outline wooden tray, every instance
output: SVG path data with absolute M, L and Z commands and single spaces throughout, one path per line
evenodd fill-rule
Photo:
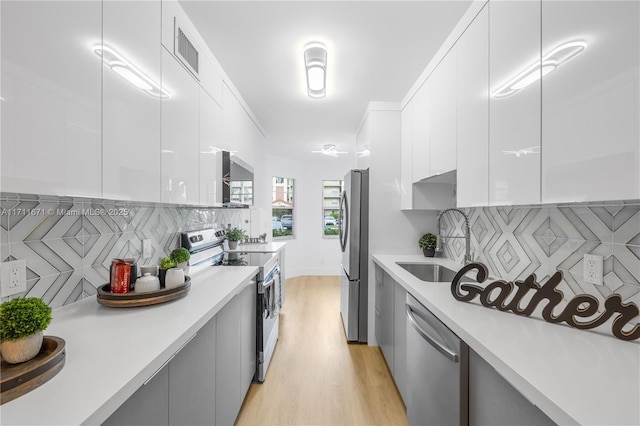
M 121 294 L 115 293 L 111 293 L 110 288 L 110 284 L 105 284 L 97 289 L 97 302 L 108 307 L 133 307 L 146 306 L 163 303 L 184 297 L 189 292 L 191 285 L 190 277 L 186 276 L 184 284 L 174 288 L 169 289 L 163 288 L 159 290 L 155 291 L 136 293 L 134 292 Z
M 38 355 L 30 361 L 18 364 L 10 364 L 2 361 L 0 365 L 0 404 L 3 404 L 21 396 L 38 387 L 45 383 L 57 374 L 64 367 L 66 354 L 65 347 L 65 341 L 61 338 L 53 336 L 44 336 L 42 346 Z

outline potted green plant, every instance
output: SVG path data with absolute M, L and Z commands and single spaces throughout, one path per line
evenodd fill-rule
M 245 237 L 245 231 L 238 227 L 234 227 L 226 232 L 226 237 L 228 241 L 230 251 L 231 250 L 235 250 L 238 246 L 238 242 L 243 240 Z
M 190 258 L 190 252 L 185 248 L 181 247 L 173 250 L 170 254 L 170 259 L 175 263 L 177 267 L 183 269 L 186 275 L 188 272 L 188 262 Z
M 161 286 L 161 287 L 165 288 L 165 279 L 167 270 L 175 267 L 176 266 L 174 262 L 172 261 L 170 257 L 164 257 L 160 259 L 159 266 L 159 278 Z
M 423 251 L 424 256 L 429 257 L 433 257 L 435 254 L 435 250 L 437 243 L 437 236 L 431 233 L 426 233 L 420 238 L 418 242 L 419 246 Z
M 9 363 L 14 364 L 25 362 L 35 357 L 40 351 L 43 340 L 43 332 L 51 322 L 51 308 L 39 298 L 31 297 L 29 298 L 18 298 L 4 302 L 0 306 L 0 352 L 4 360 Z

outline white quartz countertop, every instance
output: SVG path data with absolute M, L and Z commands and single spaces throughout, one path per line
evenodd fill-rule
M 136 308 L 109 308 L 98 304 L 94 296 L 53 311 L 53 321 L 44 334 L 62 337 L 66 343 L 66 363 L 62 370 L 47 383 L 23 396 L 1 406 L 1 425 L 69 425 L 102 423 L 127 399 L 206 324 L 222 307 L 248 284 L 258 271 L 258 267 L 242 266 L 215 266 L 191 270 L 192 288 L 185 297 L 168 303 Z
M 228 249 L 228 247 L 224 250 L 230 253 L 275 253 L 281 250 L 286 246 L 286 242 L 267 242 L 269 243 L 243 244 L 239 244 L 236 249 L 232 250 Z
M 610 321 L 603 332 L 577 330 L 565 325 L 548 323 L 539 318 L 525 317 L 484 307 L 476 300 L 469 302 L 458 301 L 452 296 L 449 283 L 429 283 L 421 281 L 399 266 L 395 262 L 414 262 L 437 263 L 456 271 L 462 266 L 446 259 L 429 259 L 418 255 L 373 255 L 374 262 L 382 267 L 386 272 L 439 318 L 531 402 L 537 406 L 558 424 L 607 425 L 640 425 L 640 341 L 623 341 L 610 334 Z

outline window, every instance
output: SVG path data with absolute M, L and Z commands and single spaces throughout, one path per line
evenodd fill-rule
M 273 177 L 272 210 L 272 233 L 273 237 L 294 236 L 294 179 L 278 177 Z
M 343 180 L 327 180 L 323 182 L 322 223 L 324 236 L 330 236 L 337 237 L 338 233 L 338 223 L 340 199 L 343 191 Z

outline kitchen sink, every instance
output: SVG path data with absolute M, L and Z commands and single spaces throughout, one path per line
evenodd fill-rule
M 397 265 L 403 268 L 422 281 L 431 282 L 447 282 L 451 283 L 457 272 L 437 264 L 423 263 L 411 263 L 397 262 Z

